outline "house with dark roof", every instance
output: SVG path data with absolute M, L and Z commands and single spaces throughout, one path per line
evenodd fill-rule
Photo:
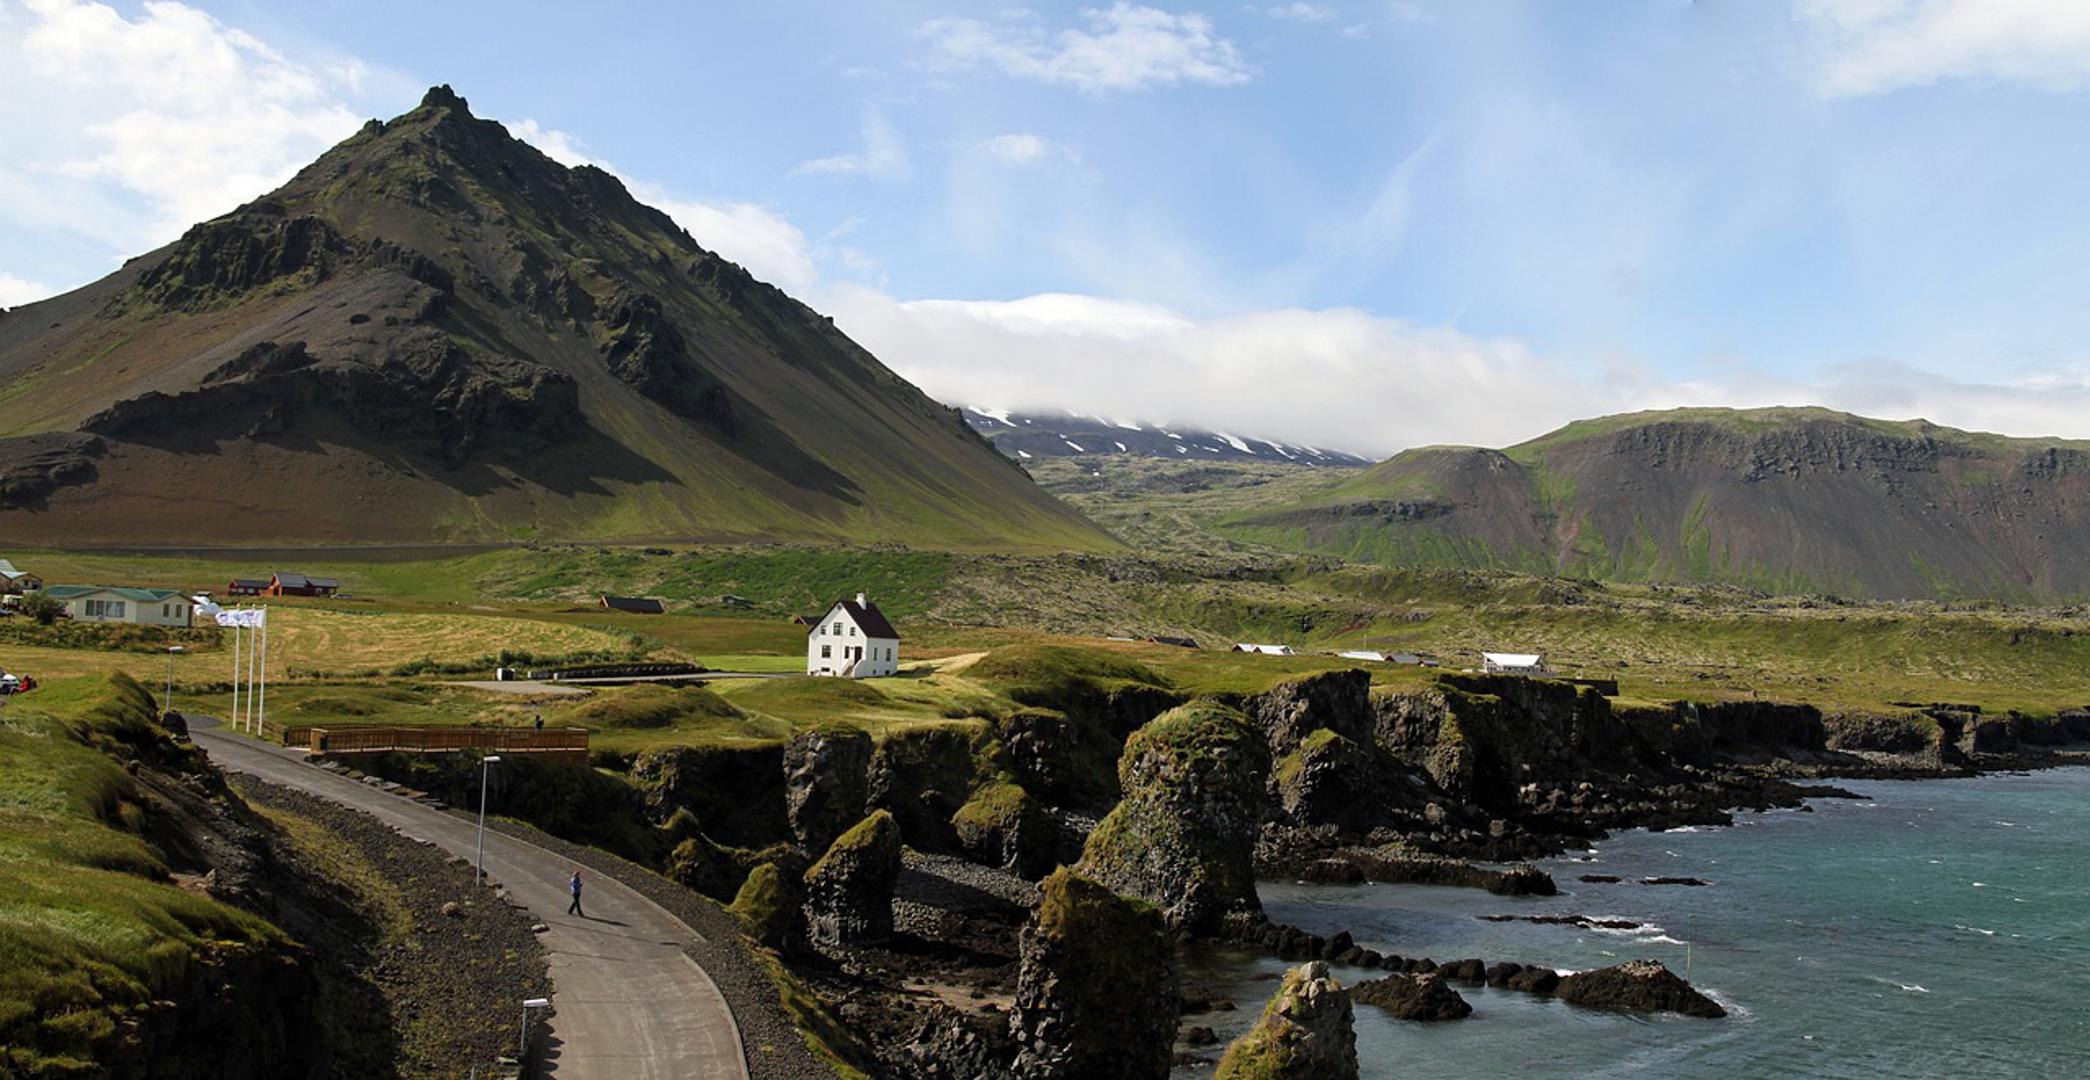
M 336 579 L 313 577 L 305 574 L 292 572 L 275 572 L 261 595 L 274 596 L 331 596 L 339 589 L 339 583 Z
M 227 595 L 240 596 L 258 596 L 264 594 L 270 587 L 272 583 L 271 579 L 249 578 L 232 578 L 226 588 Z
M 1190 649 L 1197 649 L 1201 647 L 1195 639 L 1181 636 L 1159 635 L 1153 635 L 1145 639 L 1150 643 Z
M 621 612 L 641 614 L 662 614 L 666 612 L 663 601 L 653 598 L 626 597 L 603 594 L 601 598 L 601 605 L 605 608 Z
M 838 601 L 808 629 L 807 673 L 811 675 L 856 678 L 896 675 L 900 635 L 883 613 L 861 592 L 854 599 Z

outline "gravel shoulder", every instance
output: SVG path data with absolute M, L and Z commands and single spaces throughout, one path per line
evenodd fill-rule
M 357 1016 L 338 1015 L 325 1022 L 368 1022 L 381 1012 L 396 1041 L 383 1061 L 332 1060 L 327 1076 L 456 1076 L 476 1068 L 486 1076 L 501 1056 L 516 1054 L 516 1002 L 550 993 L 545 952 L 531 928 L 534 919 L 473 886 L 471 868 L 429 844 L 409 839 L 370 816 L 295 790 L 234 773 L 228 779 L 245 800 L 284 832 L 279 854 L 296 863 L 296 874 L 331 886 L 325 895 L 307 897 L 275 915 L 314 952 L 331 975 L 323 1004 Z

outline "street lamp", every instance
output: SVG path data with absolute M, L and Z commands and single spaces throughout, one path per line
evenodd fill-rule
M 482 781 L 480 797 L 477 842 L 475 857 L 475 884 L 483 883 L 483 864 L 484 834 L 487 798 L 487 783 L 491 765 L 502 760 L 498 755 L 489 755 L 482 758 Z
M 173 713 L 172 680 L 175 656 L 184 652 L 184 648 L 180 644 L 167 647 L 168 663 L 164 713 L 169 714 Z

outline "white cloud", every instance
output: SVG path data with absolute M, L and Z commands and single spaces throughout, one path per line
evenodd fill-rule
M 528 143 L 558 163 L 570 169 L 586 164 L 606 169 L 602 162 L 590 156 L 582 148 L 578 138 L 564 131 L 544 128 L 536 120 L 527 118 L 518 122 L 504 123 L 511 136 Z
M 666 196 L 656 187 L 634 184 L 634 192 L 644 201 L 666 212 L 704 246 L 741 265 L 758 278 L 800 295 L 818 281 L 819 273 L 804 233 L 779 213 L 754 203 L 679 200 Z
M 1329 22 L 1336 18 L 1337 13 L 1328 6 L 1300 1 L 1288 4 L 1269 6 L 1262 9 L 1263 14 L 1270 18 L 1288 21 L 1316 23 Z
M 1921 416 L 1949 426 L 2016 434 L 2090 437 L 2090 371 L 2035 372 L 1987 383 L 1968 382 L 1884 362 L 1838 367 L 1814 382 L 1772 378 L 1742 366 L 1713 379 L 1668 380 L 1626 363 L 1605 367 L 1537 354 L 1517 339 L 1479 337 L 1352 310 L 1270 310 L 1208 320 L 1193 319 L 1164 307 L 1073 294 L 1044 294 L 1011 301 L 899 300 L 869 288 L 844 285 L 823 290 L 822 302 L 843 328 L 897 371 L 945 403 L 1064 411 L 1206 426 L 1242 434 L 1381 455 L 1436 442 L 1508 446 L 1575 419 L 1618 412 L 1692 405 L 1818 404 L 1897 420 Z
M 371 74 L 362 64 L 295 60 L 194 8 L 165 0 L 146 4 L 133 19 L 107 6 L 75 0 L 0 0 L 0 147 L 0 212 L 27 225 L 82 233 L 125 253 L 166 242 L 196 221 L 216 216 L 280 184 L 318 153 L 355 130 L 361 119 L 340 101 Z
M 53 295 L 53 290 L 42 284 L 5 273 L 0 273 L 0 309 L 12 307 L 40 300 Z
M 1815 51 L 1820 89 L 1830 96 L 1862 96 L 1957 79 L 2018 83 L 2047 91 L 2077 91 L 2090 84 L 2090 5 L 2078 0 L 1794 0 L 1794 17 L 1809 34 Z
M 903 178 L 911 174 L 911 161 L 904 140 L 881 111 L 869 108 L 865 114 L 859 133 L 860 147 L 853 151 L 801 162 L 789 171 L 792 176 L 822 175 L 861 176 L 878 179 Z
M 703 246 L 739 264 L 760 279 L 797 293 L 812 287 L 820 277 L 807 236 L 779 212 L 751 202 L 682 199 L 661 184 L 623 177 L 635 197 L 669 215 Z M 546 128 L 531 118 L 505 125 L 512 135 L 527 142 L 564 166 L 590 165 L 621 176 L 613 166 L 584 152 L 579 138 L 561 130 Z
M 1005 133 L 982 141 L 978 146 L 979 151 L 991 160 L 1004 165 L 1020 167 L 1037 163 L 1048 157 L 1054 150 L 1053 144 L 1038 135 L 1027 133 Z
M 951 17 L 928 20 L 920 30 L 932 43 L 938 64 L 953 69 L 990 68 L 1014 77 L 1073 87 L 1085 93 L 1098 94 L 1188 83 L 1228 87 L 1249 81 L 1254 73 L 1236 45 L 1217 34 L 1210 18 L 1199 13 L 1176 14 L 1119 0 L 1109 8 L 1083 11 L 1086 27 L 1049 34 L 1034 25 L 1027 13 L 1007 13 L 993 21 Z

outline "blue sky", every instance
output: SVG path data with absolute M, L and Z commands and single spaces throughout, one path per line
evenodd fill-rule
M 0 0 L 0 303 L 22 303 L 78 284 L 269 187 L 365 117 L 400 113 L 439 81 L 562 160 L 601 162 L 716 248 L 827 311 L 896 369 L 954 404 L 1074 409 L 1384 452 L 1423 442 L 1513 442 L 1580 415 L 1677 404 L 1815 403 L 2017 433 L 2090 436 L 2090 199 L 2084 199 L 2090 5 L 2052 0 L 1669 0 L 1632 4 L 1320 0 L 1306 3 L 994 4 L 896 2 L 720 4 L 80 3 L 75 0 Z

